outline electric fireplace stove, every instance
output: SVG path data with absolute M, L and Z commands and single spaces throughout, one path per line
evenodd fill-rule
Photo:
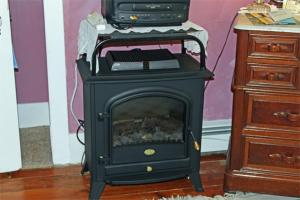
M 90 171 L 91 177 L 90 199 L 98 199 L 106 183 L 111 184 L 135 184 L 159 182 L 189 176 L 194 186 L 196 191 L 202 191 L 202 187 L 199 174 L 200 162 L 200 147 L 201 141 L 204 86 L 205 81 L 214 75 L 204 67 L 199 67 L 200 63 L 190 56 L 184 53 L 173 54 L 178 60 L 181 67 L 177 69 L 143 70 L 114 72 L 109 70 L 105 58 L 99 56 L 98 60 L 100 68 L 99 72 L 93 75 L 90 70 L 90 63 L 83 57 L 76 62 L 83 81 L 84 99 L 85 141 L 86 164 L 84 170 Z

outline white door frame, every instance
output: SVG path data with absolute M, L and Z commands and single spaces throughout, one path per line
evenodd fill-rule
M 1 16 L 0 28 L 0 85 L 1 96 L 0 101 L 0 124 L 1 128 L 0 135 L 0 173 L 14 171 L 20 169 L 22 165 L 21 160 L 21 154 L 19 132 L 18 122 L 17 105 L 16 96 L 15 81 L 14 68 L 13 63 L 11 30 L 8 0 L 0 0 L 0 18 Z
M 64 29 L 63 0 L 43 0 L 44 10 L 45 30 L 47 62 L 48 84 L 49 102 L 50 124 L 50 134 L 53 160 L 54 164 L 66 164 L 70 162 L 69 132 L 68 125 L 68 117 L 67 88 L 66 73 L 65 50 Z

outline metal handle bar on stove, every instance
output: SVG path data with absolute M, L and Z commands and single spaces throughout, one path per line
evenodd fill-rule
M 98 53 L 101 55 L 101 53 L 105 46 L 109 44 L 111 45 L 113 44 L 117 44 L 118 46 L 123 43 L 127 43 L 131 41 L 136 43 L 137 42 L 155 41 L 156 40 L 162 41 L 179 40 L 183 41 L 186 40 L 192 40 L 198 43 L 198 44 L 200 48 L 200 70 L 202 70 L 206 69 L 206 62 L 205 49 L 203 44 L 201 40 L 194 36 L 185 34 L 180 34 L 175 33 L 171 34 L 151 34 L 151 36 L 147 36 L 147 34 L 142 34 L 144 35 L 138 34 L 117 34 L 117 36 L 112 35 L 107 39 L 105 39 L 96 44 L 95 48 L 92 55 L 92 75 L 95 76 L 96 74 L 96 57 Z M 122 35 L 122 37 L 119 36 Z

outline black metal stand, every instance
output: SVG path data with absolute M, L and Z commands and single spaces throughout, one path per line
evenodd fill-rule
M 125 45 L 131 43 L 149 42 L 154 41 L 174 41 L 178 40 L 181 41 L 182 48 L 180 53 L 184 54 L 186 53 L 186 49 L 184 47 L 184 41 L 187 40 L 191 40 L 197 42 L 200 48 L 200 70 L 205 70 L 206 68 L 206 60 L 205 49 L 203 44 L 201 40 L 194 36 L 190 35 L 189 36 L 187 32 L 179 31 L 181 32 L 175 31 L 169 31 L 165 33 L 160 33 L 156 31 L 153 31 L 146 34 L 142 33 L 126 34 L 118 33 L 113 33 L 110 35 L 105 36 L 103 35 L 99 35 L 98 40 L 99 41 L 96 45 L 92 55 L 92 75 L 95 76 L 96 74 L 96 66 L 97 54 L 101 55 L 101 53 L 104 47 L 110 45 L 118 45 L 116 46 Z

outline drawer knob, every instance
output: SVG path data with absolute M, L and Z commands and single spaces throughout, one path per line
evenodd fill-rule
M 280 118 L 284 118 L 292 122 L 296 122 L 300 121 L 300 114 L 298 113 L 294 113 L 282 111 L 283 112 L 277 112 L 273 113 L 273 116 Z
M 278 81 L 283 80 L 285 76 L 283 74 L 279 73 L 267 73 L 265 79 L 266 77 L 266 80 L 274 81 Z
M 275 154 L 269 154 L 268 157 L 272 160 L 276 161 L 280 161 L 282 159 L 282 155 L 278 153 L 273 153 Z
M 272 153 L 268 155 L 269 158 L 274 161 L 279 161 L 284 162 L 288 164 L 293 164 L 297 163 L 297 159 L 299 159 L 299 156 L 295 156 L 291 154 L 287 153 L 279 154 L 281 153 Z
M 280 44 L 275 44 L 271 43 L 273 44 L 268 44 L 268 51 L 273 52 L 280 52 L 281 51 L 281 47 Z

